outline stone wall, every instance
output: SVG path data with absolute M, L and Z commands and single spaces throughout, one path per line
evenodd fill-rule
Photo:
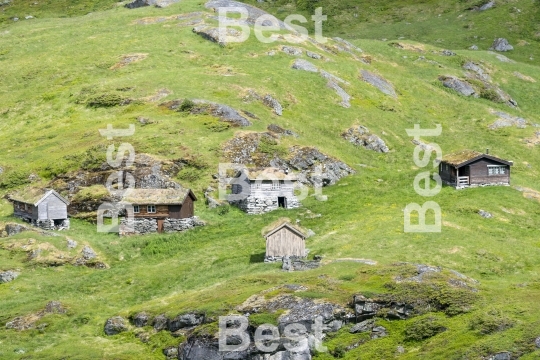
M 249 214 L 261 214 L 276 210 L 279 208 L 278 201 L 278 197 L 274 196 L 269 197 L 265 196 L 258 197 L 252 196 L 248 196 L 247 198 L 242 200 L 236 201 L 231 203 L 239 207 L 243 211 Z M 287 197 L 287 209 L 291 209 L 300 207 L 300 203 L 296 197 Z
M 37 227 L 44 230 L 70 230 L 70 219 L 57 220 L 55 225 L 55 220 L 49 220 L 51 219 L 43 220 L 34 220 L 27 217 L 21 216 L 14 214 L 17 217 L 29 223 L 33 226 Z
M 143 234 L 157 233 L 158 227 L 157 219 L 147 218 L 137 218 L 132 221 L 122 219 L 120 223 L 120 236 L 134 234 L 138 235 Z M 203 226 L 206 224 L 196 216 L 183 219 L 169 219 L 171 218 L 164 219 L 163 230 L 166 233 L 182 231 L 188 230 L 198 226 Z M 132 227 L 134 231 L 129 231 L 127 227 Z

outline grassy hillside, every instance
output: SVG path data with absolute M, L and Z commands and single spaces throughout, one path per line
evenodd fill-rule
M 0 326 L 16 317 L 40 311 L 48 301 L 58 300 L 68 308 L 68 315 L 50 315 L 37 322 L 48 326 L 21 332 L 0 328 L 0 359 L 106 359 L 163 358 L 162 348 L 183 341 L 164 332 L 150 334 L 149 342 L 143 344 L 133 331 L 107 338 L 102 330 L 106 319 L 115 315 L 127 316 L 141 310 L 172 315 L 197 309 L 214 316 L 226 313 L 255 293 L 282 284 L 305 284 L 309 289 L 303 296 L 346 304 L 354 293 L 382 293 L 395 273 L 393 263 L 406 262 L 429 264 L 452 269 L 479 280 L 479 299 L 469 313 L 452 317 L 437 314 L 447 331 L 424 341 L 405 341 L 405 329 L 413 320 L 383 323 L 389 332 L 388 338 L 370 341 L 344 354 L 345 359 L 392 359 L 399 344 L 408 350 L 401 359 L 477 359 L 504 350 L 524 353 L 522 359 L 538 359 L 539 351 L 530 346 L 530 338 L 540 336 L 538 319 L 540 290 L 538 226 L 540 222 L 540 203 L 514 187 L 538 190 L 540 155 L 536 146 L 523 141 L 536 136 L 539 114 L 540 69 L 527 55 L 537 44 L 533 36 L 522 35 L 529 43 L 508 55 L 518 62 L 501 62 L 490 52 L 465 50 L 469 36 L 445 28 L 423 23 L 430 31 L 418 39 L 427 44 L 398 40 L 404 44 L 422 48 L 423 52 L 397 48 L 377 39 L 403 37 L 404 19 L 393 20 L 391 8 L 379 8 L 388 17 L 387 24 L 359 23 L 357 29 L 344 26 L 350 22 L 332 22 L 331 33 L 349 37 L 372 59 L 371 66 L 356 60 L 346 53 L 327 53 L 308 42 L 295 46 L 319 53 L 331 61 L 308 60 L 351 83 L 342 87 L 353 97 L 349 110 L 339 105 L 340 99 L 320 75 L 290 69 L 295 58 L 280 51 L 282 43 L 260 44 L 253 36 L 245 43 L 221 47 L 191 32 L 192 27 L 174 19 L 141 26 L 137 20 L 205 10 L 199 1 L 185 1 L 165 9 L 146 8 L 131 10 L 115 6 L 76 17 L 58 18 L 55 12 L 31 20 L 0 24 L 0 96 L 0 158 L 2 195 L 25 185 L 30 174 L 38 174 L 41 185 L 58 175 L 80 168 L 83 162 L 102 157 L 109 142 L 97 132 L 110 124 L 121 129 L 135 123 L 136 135 L 125 139 L 140 153 L 149 153 L 163 159 L 195 158 L 206 165 L 193 175 L 180 172 L 176 180 L 193 189 L 199 198 L 222 160 L 220 146 L 240 131 L 264 131 L 272 122 L 300 134 L 298 139 L 281 138 L 280 146 L 310 145 L 347 163 L 358 172 L 323 190 L 329 201 L 305 200 L 301 209 L 251 217 L 235 209 L 222 216 L 197 201 L 196 212 L 209 225 L 182 234 L 119 238 L 113 234 L 96 234 L 94 224 L 75 220 L 65 235 L 96 250 L 110 268 L 102 270 L 71 266 L 49 267 L 27 259 L 25 251 L 9 249 L 12 243 L 28 244 L 30 238 L 63 249 L 65 239 L 28 233 L 0 239 L 0 270 L 19 268 L 22 275 L 13 282 L 0 285 Z M 416 124 L 429 129 L 441 123 L 443 135 L 423 140 L 439 144 L 445 153 L 467 148 L 482 151 L 489 147 L 492 153 L 514 161 L 511 187 L 480 188 L 457 191 L 448 187 L 429 200 L 414 193 L 413 180 L 422 171 L 413 162 L 413 145 L 405 130 Z M 301 225 L 317 233 L 306 241 L 312 255 L 324 255 L 325 265 L 315 271 L 283 273 L 277 265 L 263 264 L 264 242 L 259 230 L 283 216 L 301 220 Z M 516 109 L 484 99 L 465 98 L 440 85 L 438 75 L 463 76 L 462 62 L 472 60 L 488 68 L 493 81 L 518 101 Z M 204 99 L 246 110 L 258 116 L 251 127 L 216 130 L 214 117 L 174 112 L 158 106 L 160 102 L 179 98 Z M 443 212 L 443 232 L 431 234 L 403 233 L 403 209 L 409 202 L 439 202 Z M 381 154 L 355 147 L 340 137 L 343 130 L 360 123 L 384 139 L 392 151 Z M 493 312 L 511 320 L 514 327 L 484 336 L 470 324 Z M 358 78 L 361 68 L 382 75 L 395 86 L 399 98 L 390 98 Z M 529 127 L 487 130 L 497 118 L 492 109 L 528 119 Z M 243 101 L 249 90 L 271 94 L 285 106 L 282 118 L 261 103 Z M 129 105 L 96 108 L 85 105 L 87 97 L 132 98 Z M 348 345 L 356 340 L 345 329 L 327 341 L 331 349 Z M 440 3 L 449 18 L 458 16 L 467 3 Z M 14 221 L 9 203 L 0 200 L 0 222 Z M 497 22 L 477 13 L 480 37 L 494 33 L 483 25 Z M 363 258 L 378 261 L 377 267 L 351 262 L 332 262 L 341 258 Z M 116 68 L 124 55 L 141 54 L 141 60 Z M 156 103 L 145 99 L 164 89 L 171 93 Z M 457 56 L 440 56 L 439 50 L 452 47 Z M 477 214 L 480 208 L 495 215 L 487 220 Z M 444 32 L 447 42 L 436 44 L 437 31 Z M 534 83 L 515 76 L 515 71 L 534 79 Z M 519 1 L 513 5 L 524 9 L 533 3 Z M 136 120 L 142 116 L 153 122 L 144 126 Z M 315 359 L 333 359 L 331 354 L 319 354 Z M 493 10 L 491 17 L 503 11 L 505 4 Z M 428 3 L 420 9 L 436 13 Z M 311 219 L 306 210 L 322 216 Z

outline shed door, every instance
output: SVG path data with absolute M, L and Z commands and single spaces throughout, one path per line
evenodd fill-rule
M 180 219 L 181 217 L 181 206 L 177 205 L 170 205 L 169 208 L 169 217 L 175 219 Z

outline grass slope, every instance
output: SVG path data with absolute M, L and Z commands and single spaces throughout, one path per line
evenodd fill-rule
M 192 33 L 190 27 L 169 21 L 148 25 L 134 25 L 136 19 L 204 10 L 198 2 L 188 0 L 166 9 L 145 8 L 131 11 L 120 7 L 75 18 L 44 18 L 2 26 L 0 133 L 0 162 L 4 194 L 33 172 L 45 179 L 79 167 L 89 148 L 110 144 L 97 131 L 110 123 L 122 128 L 136 122 L 136 134 L 127 140 L 139 151 L 171 159 L 193 156 L 208 164 L 196 177 L 179 175 L 180 181 L 200 195 L 219 163 L 219 147 L 239 129 L 212 132 L 213 118 L 175 113 L 144 102 L 98 110 L 76 103 L 81 93 L 88 90 L 140 99 L 166 87 L 173 93 L 166 98 L 203 98 L 253 112 L 261 118 L 246 130 L 262 131 L 272 122 L 301 134 L 297 144 L 314 146 L 354 167 L 358 173 L 324 189 L 328 202 L 306 199 L 301 210 L 275 212 L 262 216 L 248 216 L 234 209 L 222 216 L 197 202 L 196 213 L 210 225 L 182 234 L 123 238 L 95 233 L 95 226 L 76 220 L 67 236 L 93 247 L 111 267 L 105 271 L 74 267 L 41 267 L 27 261 L 25 253 L 0 250 L 0 269 L 20 268 L 23 274 L 13 283 L 0 285 L 1 311 L 0 324 L 42 308 L 50 300 L 59 300 L 69 308 L 68 316 L 52 315 L 41 319 L 48 327 L 19 333 L 6 329 L 0 329 L 0 358 L 68 358 L 73 359 L 108 358 L 163 358 L 161 348 L 181 342 L 164 333 L 153 334 L 146 345 L 131 332 L 106 338 L 102 328 L 106 318 L 118 314 L 126 316 L 138 310 L 172 314 L 195 309 L 221 315 L 253 294 L 279 284 L 302 283 L 311 289 L 303 295 L 346 303 L 354 292 L 385 292 L 383 284 L 391 279 L 385 266 L 402 261 L 432 264 L 454 269 L 480 281 L 480 300 L 471 313 L 450 318 L 437 315 L 448 331 L 422 342 L 405 342 L 405 329 L 411 321 L 386 323 L 390 337 L 367 343 L 346 354 L 345 359 L 381 359 L 393 357 L 397 345 L 405 344 L 407 351 L 401 358 L 441 359 L 478 358 L 497 351 L 520 349 L 537 331 L 540 293 L 538 225 L 540 221 L 540 204 L 511 187 L 456 191 L 446 186 L 434 199 L 443 208 L 443 232 L 435 234 L 403 233 L 403 208 L 409 203 L 427 201 L 413 191 L 413 179 L 421 170 L 413 165 L 413 146 L 405 131 L 418 123 L 425 127 L 443 126 L 442 136 L 424 140 L 438 143 L 445 153 L 466 148 L 482 150 L 488 146 L 493 153 L 516 162 L 512 173 L 513 185 L 538 189 L 540 156 L 536 148 L 527 146 L 522 139 L 534 136 L 535 128 L 486 130 L 497 119 L 488 110 L 501 110 L 539 124 L 537 95 L 540 85 L 514 77 L 515 70 L 540 80 L 540 69 L 522 56 L 523 63 L 503 63 L 485 51 L 456 50 L 457 57 L 443 57 L 430 52 L 441 48 L 425 45 L 425 54 L 397 49 L 379 40 L 361 39 L 355 41 L 374 61 L 368 66 L 344 54 L 326 55 L 332 61 L 316 63 L 322 68 L 352 83 L 344 88 L 354 97 L 351 109 L 340 108 L 337 96 L 320 76 L 289 69 L 294 58 L 278 51 L 272 58 L 265 53 L 280 44 L 265 45 L 254 40 L 221 48 Z M 301 225 L 317 232 L 307 242 L 312 254 L 322 254 L 330 264 L 307 273 L 282 273 L 276 265 L 261 264 L 264 243 L 259 230 L 282 216 L 301 219 Z M 467 59 L 484 62 L 496 82 L 519 102 L 519 110 L 485 100 L 462 98 L 441 86 L 436 78 L 442 74 L 462 76 L 461 63 Z M 362 124 L 385 139 L 392 151 L 384 155 L 356 148 L 340 138 L 341 132 L 354 124 Z M 469 325 L 488 311 L 498 311 L 515 322 L 513 329 L 482 336 Z M 360 68 L 381 74 L 395 85 L 400 97 L 394 101 L 358 79 Z M 278 117 L 260 103 L 242 101 L 245 91 L 252 88 L 261 94 L 270 93 L 284 104 L 284 116 Z M 146 53 L 148 58 L 116 70 L 109 70 L 124 54 Z M 354 263 L 330 263 L 334 258 L 372 258 L 381 264 L 374 268 Z M 327 342 L 331 350 L 354 341 L 345 329 Z M 60 240 L 21 233 L 14 239 L 56 243 Z M 12 221 L 10 205 L 1 200 L 0 221 Z M 484 219 L 476 214 L 479 208 L 495 214 L 493 219 Z M 148 117 L 155 123 L 140 127 L 137 116 Z M 442 68 L 417 59 L 420 54 L 441 64 Z M 532 359 L 540 355 L 529 348 L 523 359 Z M 306 208 L 322 217 L 311 219 L 304 216 Z M 300 46 L 321 53 L 308 43 Z M 328 354 L 320 354 L 317 359 L 333 358 Z M 284 139 L 282 145 L 291 145 L 293 141 Z

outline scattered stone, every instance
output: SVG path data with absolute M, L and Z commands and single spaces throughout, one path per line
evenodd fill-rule
M 10 282 L 16 279 L 20 274 L 19 272 L 8 270 L 9 271 L 1 272 L 0 273 L 0 284 Z
M 475 89 L 468 82 L 459 79 L 453 76 L 442 76 L 438 79 L 443 82 L 443 86 L 452 89 L 461 94 L 465 96 L 477 96 Z
M 382 153 L 386 153 L 389 152 L 389 149 L 383 140 L 379 137 L 371 133 L 367 127 L 361 125 L 359 126 L 354 126 L 345 131 L 342 135 L 342 137 L 357 146 L 361 146 L 368 150 L 371 150 Z
M 529 76 L 527 76 L 517 71 L 513 73 L 513 75 L 522 80 L 527 81 L 533 83 L 537 82 L 536 81 L 535 79 Z
M 46 304 L 45 308 L 41 310 L 36 313 L 32 313 L 24 316 L 17 317 L 10 321 L 6 323 L 6 328 L 15 330 L 20 331 L 36 328 L 36 323 L 44 317 L 44 316 L 52 314 L 66 314 L 67 310 L 60 302 L 56 301 L 51 301 Z M 47 325 L 45 323 L 41 325 L 46 327 Z
M 172 346 L 174 347 L 169 347 L 163 350 L 163 354 L 165 355 L 167 360 L 179 359 L 178 358 L 178 347 L 176 346 Z
M 188 328 L 192 328 L 199 325 L 203 323 L 204 319 L 204 315 L 191 313 L 187 314 L 179 315 L 173 319 L 169 320 L 167 326 L 169 331 L 172 332 L 179 331 L 177 330 Z
M 386 330 L 387 329 L 381 326 L 376 326 L 378 327 L 374 327 L 371 334 L 371 339 L 375 339 L 385 337 L 387 336 Z
M 165 314 L 162 314 L 155 317 L 152 324 L 153 328 L 157 331 L 159 331 L 167 329 L 168 319 Z
M 514 49 L 513 46 L 509 44 L 508 40 L 504 38 L 499 38 L 495 39 L 490 50 L 494 50 L 496 51 L 503 52 L 510 51 Z
M 270 51 L 266 53 L 268 56 L 275 56 L 276 54 L 277 53 L 273 50 Z
M 296 59 L 292 66 L 293 69 L 306 71 L 311 72 L 318 72 L 318 68 L 313 64 L 308 61 L 301 59 Z
M 477 45 L 473 45 L 468 48 L 470 50 L 479 50 L 478 46 Z
M 537 338 L 536 338 L 535 342 L 535 346 L 538 348 L 540 348 L 540 337 L 539 337 Z
M 30 15 L 29 16 L 25 16 L 26 21 L 27 20 L 34 19 L 34 17 Z
M 18 17 L 14 17 L 13 20 L 15 22 L 19 21 L 19 18 Z
M 214 42 L 222 46 L 227 46 L 227 39 L 220 36 L 219 28 L 213 27 L 206 25 L 195 26 L 192 30 L 195 33 L 210 41 Z M 238 37 L 242 34 L 238 30 L 227 27 L 227 36 L 232 37 Z
M 132 319 L 133 324 L 137 327 L 143 327 L 148 325 L 150 321 L 150 316 L 149 314 L 145 312 L 141 312 L 141 313 L 136 314 Z
M 371 332 L 375 326 L 375 319 L 368 319 L 354 325 L 349 331 L 352 334 L 360 333 L 365 332 Z
M 330 81 L 332 81 L 336 83 L 346 84 L 348 85 L 350 84 L 346 81 L 336 76 L 321 69 L 320 71 L 320 75 L 324 78 Z
M 345 108 L 350 108 L 351 106 L 350 102 L 351 98 L 351 96 L 342 88 L 335 82 L 333 81 L 328 81 L 327 86 L 328 87 L 336 91 L 336 93 L 340 96 L 342 100 L 340 103 L 341 106 Z
M 489 81 L 490 77 L 480 65 L 475 63 L 471 61 L 467 61 L 463 66 L 464 69 L 467 70 L 474 72 L 478 77 L 485 81 Z
M 334 37 L 333 40 L 339 43 L 344 46 L 344 49 L 338 47 L 339 50 L 349 52 L 354 51 L 361 53 L 364 51 L 353 44 L 339 37 Z
M 77 242 L 69 238 L 67 238 L 67 245 L 68 249 L 72 249 L 78 246 Z
M 374 86 L 378 89 L 385 94 L 393 97 L 394 98 L 398 98 L 394 88 L 392 84 L 385 79 L 380 76 L 370 72 L 366 70 L 361 70 L 361 74 L 362 80 Z
M 12 236 L 20 233 L 25 231 L 29 231 L 33 230 L 29 227 L 24 225 L 13 223 L 9 223 L 5 225 L 5 230 L 8 236 Z
M 288 46 L 282 46 L 281 49 L 283 52 L 289 55 L 294 56 L 301 56 L 303 51 L 299 48 Z
M 493 0 L 483 5 L 477 10 L 482 11 L 483 11 L 491 9 L 495 6 L 495 1 Z
M 481 209 L 478 212 L 479 215 L 484 218 L 492 218 L 493 216 L 492 214 L 488 212 Z
M 220 121 L 226 122 L 230 123 L 234 125 L 243 127 L 253 125 L 247 118 L 243 116 L 236 110 L 229 106 L 221 104 L 214 103 L 209 101 L 196 99 L 192 102 L 197 105 L 189 111 L 193 114 L 199 114 L 208 113 L 220 119 Z
M 273 109 L 276 115 L 281 116 L 282 116 L 282 111 L 283 109 L 281 104 L 269 94 L 267 94 L 263 99 L 263 104 Z
M 84 260 L 91 260 L 96 258 L 97 256 L 97 255 L 93 249 L 87 245 L 85 245 L 81 253 Z
M 109 336 L 115 335 L 124 332 L 128 330 L 125 319 L 119 316 L 117 316 L 108 319 L 105 324 L 104 329 L 105 334 Z
M 267 130 L 277 134 L 288 136 L 292 136 L 296 138 L 300 137 L 299 136 L 299 135 L 292 131 L 287 129 L 285 129 L 276 124 L 270 124 L 269 126 L 268 124 Z
M 507 127 L 515 126 L 521 129 L 526 128 L 528 121 L 523 118 L 519 117 L 515 117 L 506 113 L 498 111 L 494 111 L 493 114 L 500 117 L 492 124 L 487 127 L 492 130 Z
M 439 53 L 443 56 L 456 56 L 456 53 L 450 50 L 443 50 Z
M 307 56 L 313 59 L 318 60 L 322 59 L 322 55 L 309 51 L 306 51 L 306 56 Z
M 403 354 L 405 353 L 405 349 L 404 347 L 400 345 L 400 346 L 397 347 L 397 353 L 399 354 Z
M 182 1 L 180 0 L 136 0 L 132 2 L 124 5 L 126 8 L 133 9 L 148 6 L 154 6 L 159 8 L 163 8 L 175 3 Z
M 487 359 L 489 360 L 512 360 L 512 353 L 508 352 L 502 352 L 495 354 Z

